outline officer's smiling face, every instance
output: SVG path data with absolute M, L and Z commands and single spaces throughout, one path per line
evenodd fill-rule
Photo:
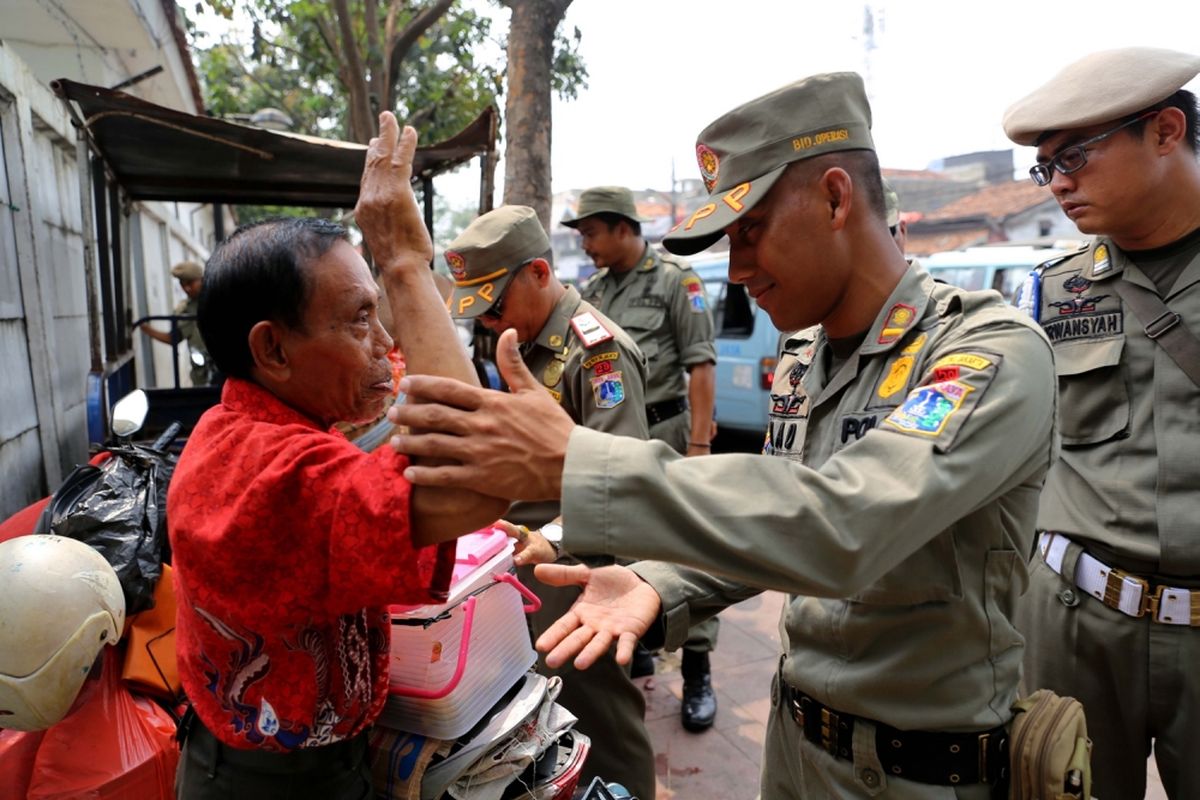
M 805 182 L 801 171 L 789 170 L 754 207 L 725 229 L 730 241 L 730 281 L 744 285 L 760 307 L 766 311 L 777 328 L 784 331 L 798 330 L 824 321 L 831 315 L 844 294 L 845 274 L 829 259 L 821 259 L 818 254 L 829 252 L 829 238 L 826 234 L 828 216 L 815 188 Z

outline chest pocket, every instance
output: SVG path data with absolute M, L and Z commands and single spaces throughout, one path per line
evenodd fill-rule
M 666 317 L 666 311 L 665 307 L 643 306 L 636 306 L 625 309 L 620 315 L 619 325 L 634 338 L 647 361 L 653 361 L 660 349 L 656 338 L 658 330 L 663 327 Z
M 1127 434 L 1132 416 L 1128 390 L 1120 364 L 1125 341 L 1123 337 L 1095 342 L 1073 342 L 1056 347 L 1056 369 L 1059 391 L 1059 429 L 1063 446 L 1070 447 L 1093 445 Z

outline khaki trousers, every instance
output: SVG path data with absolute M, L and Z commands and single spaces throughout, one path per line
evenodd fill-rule
M 1200 629 L 1152 622 L 1149 618 L 1132 618 L 1104 605 L 1049 568 L 1039 556 L 1035 556 L 1030 586 L 1018 609 L 1017 625 L 1026 638 L 1025 689 L 1047 688 L 1079 699 L 1085 707 L 1089 735 L 1093 741 L 1092 766 L 1092 795 L 1100 800 L 1121 800 L 1144 797 L 1147 761 L 1152 745 L 1163 785 L 1171 799 L 1200 798 L 1200 738 L 1196 726 L 1200 718 Z M 1073 575 L 1074 561 L 1069 555 L 1063 566 Z

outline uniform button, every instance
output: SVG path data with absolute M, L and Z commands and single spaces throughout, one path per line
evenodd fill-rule
M 1068 607 L 1076 607 L 1079 603 L 1079 598 L 1076 592 L 1071 588 L 1064 588 L 1058 593 L 1058 597 L 1063 604 Z
M 860 778 L 865 786 L 872 789 L 877 787 L 880 781 L 880 777 L 878 773 L 872 769 L 866 768 L 861 771 Z

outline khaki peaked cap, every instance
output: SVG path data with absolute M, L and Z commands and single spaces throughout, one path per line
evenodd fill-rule
M 580 196 L 575 217 L 568 220 L 563 220 L 562 225 L 576 229 L 583 220 L 600 213 L 613 213 L 642 224 L 648 221 L 638 216 L 633 195 L 629 188 L 617 186 L 602 186 L 586 189 Z
M 550 242 L 534 210 L 528 206 L 506 205 L 479 216 L 449 244 L 444 255 L 454 281 L 449 307 L 452 317 L 466 319 L 475 318 L 491 307 L 497 301 L 520 266 L 533 259 L 545 256 L 550 249 Z
M 1154 105 L 1166 99 L 1200 73 L 1200 56 L 1166 49 L 1145 47 L 1130 47 L 1096 52 L 1072 63 L 1035 91 L 1011 105 L 1004 114 L 1002 123 L 1006 135 L 1017 144 L 1035 146 L 1044 133 L 1085 127 L 1118 119 Z
M 662 240 L 667 251 L 687 256 L 709 247 L 723 236 L 723 229 L 759 202 L 792 162 L 843 150 L 875 150 L 871 133 L 872 115 L 861 77 L 853 71 L 815 75 L 790 84 L 740 106 L 716 119 L 699 134 L 696 146 L 697 162 L 710 198 Z
M 900 205 L 898 196 L 892 185 L 885 180 L 882 181 L 885 204 L 886 223 L 889 228 L 895 227 L 899 223 Z
M 189 281 L 203 278 L 203 267 L 198 263 L 189 261 L 185 261 L 175 264 L 170 271 L 172 276 L 182 281 Z

